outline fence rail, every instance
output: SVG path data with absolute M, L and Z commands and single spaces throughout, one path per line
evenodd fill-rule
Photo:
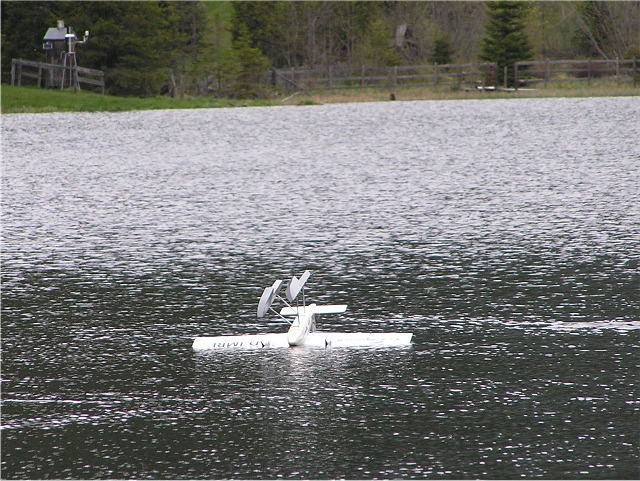
M 615 81 L 618 85 L 622 82 L 632 82 L 635 87 L 640 79 L 640 63 L 637 59 L 621 60 L 617 58 L 609 60 L 596 60 L 592 59 L 580 60 L 553 60 L 518 62 L 514 63 L 514 73 L 516 85 L 524 83 L 529 85 L 542 84 L 546 87 L 548 83 L 584 81 L 589 83 L 594 80 L 603 81 Z
M 298 91 L 379 88 L 397 89 L 411 87 L 436 86 L 447 86 L 452 88 L 495 89 L 500 88 L 498 80 L 506 77 L 503 72 L 498 72 L 498 66 L 494 63 L 469 63 L 461 64 L 402 66 L 384 68 L 350 67 L 332 67 L 313 69 L 296 68 L 272 70 L 271 84 L 285 93 Z M 635 88 L 640 80 L 640 61 L 615 59 L 611 60 L 549 60 L 530 62 L 518 62 L 512 65 L 516 88 L 528 85 L 544 84 L 545 88 L 550 83 L 584 81 L 615 81 L 618 85 L 624 82 L 632 82 Z
M 479 89 L 498 89 L 498 79 L 507 77 L 500 72 L 496 63 L 468 63 L 460 64 L 402 66 L 373 68 L 336 66 L 315 69 L 297 68 L 272 70 L 270 84 L 285 93 L 313 90 L 384 88 L 390 90 L 413 87 L 449 87 L 453 89 L 470 88 Z M 517 62 L 513 65 L 515 88 L 542 84 L 545 88 L 550 83 L 585 81 L 589 83 L 593 81 L 631 82 L 635 88 L 640 81 L 640 61 L 636 59 L 628 60 L 602 60 L 587 59 L 583 60 L 553 60 Z M 70 86 L 80 88 L 81 84 L 99 88 L 105 93 L 104 71 L 81 67 L 60 65 L 12 58 L 11 85 L 21 86 L 24 80 L 34 81 L 39 86 L 64 88 L 67 78 Z
M 297 68 L 273 70 L 272 79 L 272 84 L 286 93 L 303 90 L 326 89 L 332 90 L 343 89 L 384 88 L 392 89 L 397 88 L 446 85 L 459 88 L 468 83 L 476 85 L 495 85 L 497 63 L 469 63 L 463 64 L 400 66 L 378 68 L 360 67 L 343 67 L 333 66 L 317 69 L 307 69 Z
M 21 86 L 24 79 L 31 79 L 36 81 L 36 85 L 40 87 L 57 87 L 64 88 L 63 79 L 67 78 L 69 82 L 69 87 L 74 87 L 72 79 L 76 81 L 78 88 L 83 84 L 101 88 L 102 95 L 105 93 L 104 71 L 76 66 L 68 66 L 39 62 L 20 59 L 12 59 L 11 80 L 11 85 Z

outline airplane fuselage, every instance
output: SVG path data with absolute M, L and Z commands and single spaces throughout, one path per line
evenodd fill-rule
M 298 346 L 304 343 L 306 336 L 311 332 L 315 332 L 315 318 L 316 304 L 311 304 L 307 306 L 297 308 L 297 313 L 287 333 L 287 341 L 290 346 Z

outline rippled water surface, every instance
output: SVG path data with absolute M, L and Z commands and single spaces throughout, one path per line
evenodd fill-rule
M 638 146 L 640 98 L 402 102 L 324 106 L 89 114 L 3 115 L 2 126 L 2 478 L 46 478 L 494 478 L 640 478 L 640 368 L 640 150 Z M 264 285 L 312 269 L 306 296 L 312 301 L 350 304 L 345 316 L 321 318 L 323 330 L 414 332 L 413 346 L 399 349 L 295 348 L 197 354 L 190 349 L 194 336 L 286 331 L 285 324 L 255 319 L 255 307 Z

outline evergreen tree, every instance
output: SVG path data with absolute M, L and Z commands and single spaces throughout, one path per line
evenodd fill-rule
M 429 62 L 441 65 L 452 63 L 453 51 L 452 45 L 447 36 L 441 35 L 436 38 L 434 42 L 433 51 L 432 55 L 429 58 Z
M 88 43 L 77 48 L 77 59 L 80 66 L 104 70 L 106 86 L 109 93 L 121 95 L 148 96 L 158 95 L 164 85 L 169 85 L 171 69 L 193 64 L 200 39 L 194 33 L 201 24 L 195 2 L 131 2 L 127 1 L 105 2 L 68 2 L 64 1 L 26 2 L 2 2 L 2 61 L 3 81 L 11 80 L 4 73 L 10 71 L 10 58 L 24 58 L 28 60 L 46 61 L 42 48 L 42 39 L 48 27 L 54 27 L 60 18 L 80 36 L 84 30 L 89 30 L 91 35 Z M 189 72 L 185 66 L 182 72 Z
M 57 17 L 51 10 L 52 3 L 47 1 L 19 2 L 3 2 L 0 10 L 1 16 L 1 39 L 2 53 L 1 60 L 2 82 L 10 82 L 12 58 L 46 62 L 46 57 L 42 48 L 43 38 L 48 28 L 56 26 Z
M 233 66 L 235 67 L 231 73 L 233 79 L 230 86 L 232 96 L 238 98 L 258 98 L 265 95 L 265 87 L 269 64 L 269 60 L 263 55 L 259 48 L 252 47 L 249 33 L 245 25 L 240 24 L 237 37 L 233 42 Z
M 231 30 L 234 41 L 239 41 L 241 36 L 247 32 L 251 35 L 244 40 L 249 40 L 249 47 L 257 48 L 266 55 L 274 66 L 281 67 L 285 65 L 282 26 L 284 9 L 289 8 L 288 2 L 268 1 L 241 1 L 232 3 L 233 9 L 232 26 Z
M 92 37 L 93 41 L 87 44 L 87 53 L 92 55 L 94 60 L 100 63 L 96 67 L 105 71 L 107 86 L 110 92 L 118 95 L 149 96 L 159 95 L 162 85 L 168 82 L 170 58 L 174 55 L 170 48 L 172 40 L 168 19 L 162 7 L 157 2 L 87 2 L 91 9 L 97 8 L 102 11 L 93 27 Z M 111 10 L 110 14 L 105 15 L 105 10 Z
M 486 4 L 488 16 L 487 24 L 485 26 L 485 35 L 481 44 L 481 59 L 498 64 L 498 78 L 500 84 L 504 83 L 504 67 L 507 67 L 507 85 L 513 85 L 513 66 L 515 62 L 528 60 L 532 59 L 532 49 L 525 30 L 525 21 L 530 7 L 527 2 L 515 1 L 493 1 Z
M 355 58 L 363 65 L 369 67 L 385 66 L 390 67 L 402 64 L 402 59 L 395 50 L 391 43 L 392 28 L 386 25 L 380 20 L 374 20 L 368 28 L 368 36 L 359 45 L 354 54 Z
M 184 97 L 187 90 L 196 91 L 197 85 L 201 78 L 206 76 L 204 63 L 199 60 L 203 58 L 204 48 L 203 36 L 205 29 L 205 17 L 202 5 L 195 1 L 183 2 L 168 2 L 162 5 L 169 30 L 169 36 L 167 53 L 170 60 L 170 95 Z

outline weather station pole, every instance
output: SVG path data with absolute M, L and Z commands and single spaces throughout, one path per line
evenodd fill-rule
M 71 27 L 69 27 L 68 32 L 65 36 L 65 40 L 67 41 L 67 49 L 64 53 L 62 82 L 61 83 L 61 90 L 64 90 L 65 78 L 65 74 L 68 68 L 69 70 L 69 88 L 73 87 L 75 92 L 79 92 L 80 88 L 77 69 L 78 69 L 75 48 L 76 44 L 84 44 L 88 41 L 89 35 L 89 31 L 87 30 L 82 41 L 78 40 L 75 34 L 71 31 Z

